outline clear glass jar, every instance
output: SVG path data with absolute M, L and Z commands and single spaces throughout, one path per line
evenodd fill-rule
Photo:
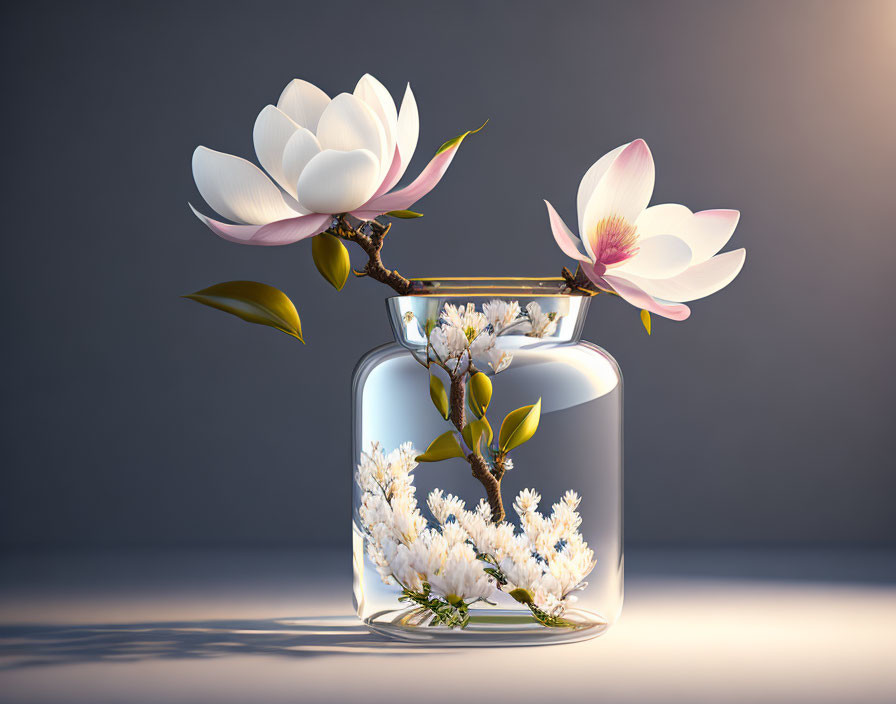
M 353 531 L 354 599 L 359 617 L 374 631 L 402 640 L 426 640 L 455 645 L 541 644 L 582 640 L 602 634 L 619 617 L 623 594 L 622 507 L 622 380 L 618 364 L 605 350 L 579 338 L 591 299 L 565 293 L 561 279 L 433 279 L 414 281 L 415 295 L 389 298 L 386 305 L 396 340 L 364 354 L 353 373 Z M 466 319 L 474 357 L 444 345 L 448 323 L 440 319 L 449 304 L 491 313 L 491 322 L 481 330 L 483 319 L 474 313 Z M 482 378 L 471 392 L 470 376 L 478 369 L 491 381 L 491 395 L 484 414 L 493 432 L 490 446 L 485 428 L 474 453 L 475 432 L 457 433 L 458 427 L 476 421 L 483 408 Z M 499 478 L 505 526 L 495 523 L 493 505 L 477 506 L 494 494 L 476 474 L 477 468 Z M 500 427 L 510 412 L 535 405 L 540 398 L 537 429 L 526 441 L 502 453 L 518 420 L 517 441 L 531 430 L 532 408 L 507 419 L 507 434 Z M 439 461 L 413 462 L 438 437 L 447 435 L 440 450 L 464 454 Z M 436 376 L 449 401 L 446 420 L 438 386 L 432 394 L 430 376 Z M 461 383 L 451 381 L 465 365 L 470 366 Z M 457 424 L 457 401 L 461 400 L 465 418 Z M 542 497 L 536 507 L 532 493 L 519 494 L 528 488 Z M 508 354 L 513 357 L 506 369 L 499 370 Z

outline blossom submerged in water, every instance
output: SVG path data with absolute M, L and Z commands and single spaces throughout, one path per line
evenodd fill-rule
M 639 139 L 615 149 L 602 157 L 586 172 L 579 186 L 577 204 L 580 239 L 574 235 L 550 203 L 545 201 L 554 238 L 564 253 L 577 260 L 588 278 L 599 288 L 610 290 L 637 307 L 674 320 L 684 320 L 691 312 L 683 303 L 705 297 L 727 286 L 739 274 L 745 259 L 744 248 L 717 254 L 731 237 L 739 219 L 737 210 L 710 210 L 693 213 L 683 205 L 664 204 L 647 207 L 653 191 L 655 175 L 653 158 L 645 142 Z
M 575 592 L 587 586 L 584 580 L 595 565 L 594 554 L 578 531 L 582 519 L 576 511 L 581 500 L 575 492 L 568 491 L 547 516 L 537 511 L 541 496 L 531 488 L 521 491 L 513 504 L 520 520 L 521 532 L 510 522 L 493 523 L 491 511 L 484 499 L 471 511 L 460 498 L 436 489 L 429 494 L 426 504 L 436 523 L 430 527 L 417 506 L 412 476 L 415 452 L 407 442 L 387 456 L 377 444 L 362 455 L 355 479 L 363 491 L 359 513 L 367 538 L 367 553 L 385 583 L 396 583 L 416 601 L 431 593 L 442 598 L 445 606 L 464 607 L 481 600 L 493 600 L 501 590 L 529 608 L 546 625 L 561 617 L 576 599 Z
M 329 227 L 334 215 L 349 213 L 365 221 L 390 211 L 407 209 L 434 188 L 448 167 L 462 140 L 456 140 L 437 154 L 411 185 L 389 193 L 404 174 L 418 142 L 419 120 L 415 98 L 408 84 L 399 111 L 386 87 L 368 73 L 360 79 L 352 93 L 342 93 L 331 99 L 319 87 L 298 78 L 285 87 L 276 105 L 267 105 L 257 117 L 252 135 L 258 160 L 268 175 L 248 160 L 200 146 L 195 150 L 192 162 L 194 179 L 201 195 L 216 212 L 237 224 L 220 222 L 193 211 L 212 231 L 228 241 L 257 245 L 284 245 L 315 235 Z

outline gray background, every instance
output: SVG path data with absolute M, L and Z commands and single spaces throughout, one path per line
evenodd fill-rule
M 565 262 L 549 234 L 542 198 L 547 197 L 572 221 L 578 179 L 599 154 L 638 136 L 648 140 L 658 165 L 655 202 L 682 202 L 696 209 L 734 206 L 744 214 L 731 245 L 748 247 L 746 270 L 726 291 L 696 304 L 686 324 L 655 320 L 653 337 L 647 339 L 632 307 L 597 300 L 585 333 L 615 354 L 626 373 L 627 470 L 626 535 L 631 544 L 896 543 L 892 273 L 896 251 L 893 165 L 896 160 L 896 4 L 890 2 L 348 3 L 23 3 L 3 9 L 3 215 L 2 474 L 0 538 L 5 545 L 344 545 L 348 538 L 348 377 L 357 357 L 388 338 L 381 286 L 358 280 L 338 295 L 314 271 L 307 243 L 283 248 L 244 248 L 217 239 L 190 215 L 185 202 L 198 200 L 190 175 L 190 154 L 198 144 L 250 157 L 253 118 L 293 76 L 305 77 L 336 95 L 368 70 L 398 94 L 410 80 L 420 104 L 422 127 L 414 174 L 442 141 L 489 118 L 487 130 L 466 143 L 439 188 L 419 204 L 425 219 L 396 226 L 386 260 L 407 274 L 553 275 Z M 237 277 L 262 280 L 284 288 L 300 306 L 309 345 L 183 301 L 178 294 Z

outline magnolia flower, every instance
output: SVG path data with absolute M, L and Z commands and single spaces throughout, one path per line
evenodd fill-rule
M 238 224 L 225 223 L 206 217 L 193 208 L 193 212 L 214 232 L 228 241 L 256 245 L 285 245 L 317 234 L 328 228 L 334 215 L 348 213 L 364 221 L 389 211 L 407 209 L 436 186 L 452 160 L 463 138 L 449 141 L 410 185 L 390 193 L 403 175 L 416 148 L 419 130 L 418 108 L 409 84 L 399 110 L 383 84 L 367 73 L 358 82 L 353 93 L 342 93 L 331 99 L 321 89 L 306 81 L 295 78 L 283 91 L 276 106 L 268 104 L 256 118 L 253 136 L 257 159 L 268 175 L 247 160 L 200 146 L 193 153 L 192 168 L 198 190 L 209 205 L 222 216 Z
M 639 139 L 615 149 L 602 157 L 586 172 L 579 186 L 577 201 L 580 239 L 573 234 L 550 203 L 545 200 L 554 237 L 563 252 L 578 261 L 583 271 L 597 287 L 613 291 L 635 306 L 674 320 L 684 320 L 691 312 L 683 303 L 707 296 L 725 287 L 738 275 L 745 261 L 745 249 L 740 249 L 716 255 L 732 235 L 739 218 L 737 210 L 710 210 L 693 213 L 683 205 L 664 204 L 647 207 L 653 190 L 655 176 L 653 158 L 646 143 Z

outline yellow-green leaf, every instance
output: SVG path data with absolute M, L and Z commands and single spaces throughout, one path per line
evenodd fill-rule
M 436 152 L 436 156 L 460 144 L 465 138 L 471 134 L 475 134 L 484 128 L 488 122 L 486 119 L 486 122 L 478 128 L 464 133 L 445 142 Z
M 411 219 L 423 217 L 424 214 L 409 210 L 395 210 L 386 212 L 385 215 L 395 218 L 404 219 Z
M 453 431 L 447 431 L 439 436 L 432 442 L 424 453 L 415 458 L 417 462 L 433 462 L 458 457 L 464 457 L 465 455 L 456 435 Z
M 325 232 L 312 238 L 312 256 L 317 269 L 328 282 L 339 291 L 344 287 L 351 269 L 349 253 L 338 237 Z
M 474 452 L 479 454 L 480 441 L 484 438 L 487 446 L 493 441 L 493 432 L 491 427 L 486 418 L 482 418 L 470 422 L 463 428 L 462 433 L 463 438 L 468 447 Z
M 251 281 L 230 281 L 214 285 L 183 297 L 234 315 L 248 322 L 272 327 L 298 339 L 304 344 L 299 315 L 291 300 L 279 289 L 262 283 Z
M 470 408 L 477 417 L 482 418 L 487 411 L 492 394 L 492 383 L 488 376 L 481 372 L 477 372 L 471 378 L 469 384 L 469 402 Z
M 534 598 L 531 592 L 523 588 L 516 588 L 509 592 L 510 596 L 517 601 L 524 604 L 531 604 L 534 602 Z
M 531 439 L 538 427 L 541 409 L 541 397 L 536 404 L 520 408 L 513 411 L 506 416 L 499 431 L 499 447 L 502 452 L 507 452 L 517 447 Z
M 640 315 L 642 323 L 649 336 L 651 333 L 651 316 L 649 310 L 641 310 Z
M 449 402 L 447 394 L 442 382 L 436 375 L 431 375 L 429 382 L 430 395 L 433 403 L 443 418 L 447 420 L 449 416 Z

